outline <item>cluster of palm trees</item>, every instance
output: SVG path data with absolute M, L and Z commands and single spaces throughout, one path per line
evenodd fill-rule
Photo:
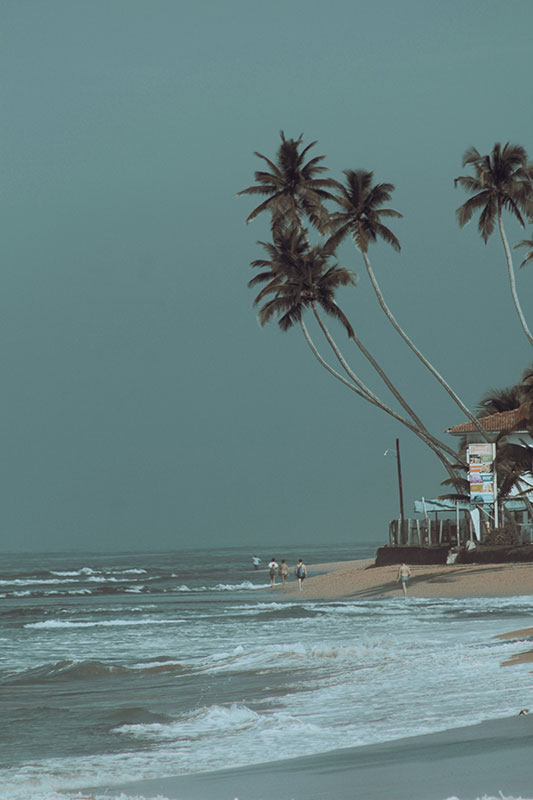
M 380 239 L 399 252 L 401 243 L 387 224 L 403 215 L 389 207 L 394 187 L 391 183 L 375 183 L 372 171 L 346 169 L 343 183 L 325 175 L 324 156 L 310 157 L 310 151 L 317 143 L 304 144 L 301 138 L 287 138 L 283 132 L 275 161 L 256 153 L 266 166 L 255 172 L 255 182 L 238 194 L 262 196 L 261 203 L 248 214 L 247 223 L 264 212 L 270 215 L 271 241 L 258 243 L 264 248 L 264 256 L 250 264 L 260 272 L 248 283 L 252 287 L 261 287 L 254 301 L 261 326 L 275 318 L 283 331 L 299 326 L 314 356 L 329 373 L 362 399 L 394 418 L 425 443 L 442 463 L 456 492 L 461 492 L 466 465 L 462 452 L 457 453 L 431 433 L 358 336 L 354 327 L 335 299 L 337 289 L 356 284 L 355 274 L 336 263 L 336 250 L 343 240 L 350 238 L 359 251 L 380 306 L 393 328 L 477 428 L 483 440 L 487 436 L 476 415 L 470 411 L 450 385 L 414 343 L 398 322 L 385 299 L 370 261 L 369 246 Z M 518 300 L 511 254 L 503 227 L 502 212 L 507 209 L 524 228 L 526 219 L 533 222 L 533 169 L 522 146 L 496 144 L 490 155 L 482 156 L 473 147 L 464 155 L 463 166 L 473 166 L 474 176 L 457 177 L 456 183 L 474 195 L 457 210 L 460 227 L 466 224 L 475 212 L 480 211 L 479 230 L 486 243 L 497 222 L 505 251 L 513 299 L 523 329 L 531 344 L 533 340 Z M 398 411 L 377 395 L 363 382 L 350 365 L 325 323 L 324 314 L 337 320 L 383 382 L 403 411 Z M 334 358 L 333 365 L 321 354 L 304 321 L 305 310 L 313 315 Z M 533 259 L 533 241 L 523 240 L 517 247 L 531 247 L 522 264 Z

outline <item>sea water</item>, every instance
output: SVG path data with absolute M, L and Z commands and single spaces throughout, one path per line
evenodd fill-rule
M 244 765 L 396 739 L 517 714 L 530 699 L 530 664 L 502 668 L 501 663 L 524 649 L 524 642 L 499 640 L 496 635 L 532 625 L 533 598 L 421 599 L 387 598 L 319 601 L 296 597 L 285 599 L 282 590 L 269 588 L 267 569 L 253 570 L 249 551 L 239 548 L 151 553 L 5 555 L 0 558 L 0 677 L 2 724 L 0 728 L 0 800 L 66 800 L 88 785 L 105 785 L 107 798 L 115 797 L 112 787 L 130 781 Z M 373 557 L 375 544 L 279 549 L 275 555 L 293 565 L 300 556 L 308 563 Z M 261 553 L 264 567 L 272 553 Z

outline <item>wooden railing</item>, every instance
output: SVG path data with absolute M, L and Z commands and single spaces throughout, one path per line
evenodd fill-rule
M 416 519 L 405 519 L 402 526 L 401 520 L 392 520 L 389 526 L 389 545 L 394 546 L 414 545 L 423 546 L 441 545 L 455 546 L 465 544 L 471 536 L 471 531 L 468 523 L 464 518 L 460 521 L 458 538 L 456 522 L 447 519 L 433 520 L 427 518 L 422 520 Z

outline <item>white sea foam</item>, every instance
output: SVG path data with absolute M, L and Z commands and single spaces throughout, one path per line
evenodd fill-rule
M 51 570 L 49 574 L 60 576 L 65 576 L 69 577 L 76 576 L 84 576 L 94 574 L 95 570 L 85 567 L 87 568 L 81 568 L 77 570 L 66 571 L 61 571 Z
M 106 791 L 105 795 L 97 794 L 93 794 L 89 795 L 78 792 L 73 793 L 69 792 L 66 794 L 61 792 L 42 790 L 35 792 L 24 790 L 18 791 L 15 789 L 7 793 L 0 789 L 0 800 L 170 800 L 167 797 L 159 794 L 155 796 L 151 794 L 149 799 L 143 795 L 119 793 L 111 793 Z M 513 800 L 511 797 L 505 800 Z
M 9 585 L 17 586 L 38 585 L 47 585 L 56 584 L 71 583 L 71 581 L 54 578 L 38 579 L 34 578 L 28 579 L 24 579 L 16 578 L 18 579 L 6 580 L 0 580 L 0 585 L 4 586 Z
M 126 626 L 130 627 L 145 626 L 173 625 L 185 622 L 187 620 L 176 618 L 171 619 L 116 619 L 106 620 L 84 621 L 49 620 L 33 623 L 28 623 L 23 627 L 31 629 L 75 628 L 90 628 Z
M 234 584 L 226 584 L 220 583 L 212 586 L 205 585 L 193 587 L 183 584 L 174 588 L 173 591 L 178 592 L 227 592 L 248 590 L 254 590 L 268 588 L 271 584 L 255 584 L 249 581 L 244 581 Z
M 142 662 L 133 665 L 129 668 L 134 669 L 141 670 L 158 669 L 176 666 L 180 667 L 183 666 L 183 662 L 175 660 L 166 660 L 162 661 Z
M 253 590 L 261 588 L 265 588 L 270 584 L 264 584 L 260 585 L 254 584 L 249 581 L 244 581 L 237 584 L 224 584 L 220 583 L 210 589 L 213 591 L 224 591 Z

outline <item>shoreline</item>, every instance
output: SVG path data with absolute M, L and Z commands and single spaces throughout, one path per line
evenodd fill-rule
M 533 563 L 515 562 L 508 564 L 423 565 L 410 565 L 411 575 L 408 585 L 408 596 L 415 598 L 454 597 L 505 597 L 533 595 Z M 291 576 L 285 588 L 277 582 L 274 590 L 279 597 L 314 599 L 366 599 L 388 597 L 402 597 L 401 587 L 397 580 L 398 565 L 374 567 L 374 558 L 361 560 L 308 565 L 309 576 L 303 583 L 303 590 L 299 590 L 291 569 Z
M 116 786 L 94 786 L 84 792 L 89 796 L 100 796 L 165 800 L 264 800 L 273 797 L 277 800 L 351 800 L 357 796 L 369 800 L 446 800 L 506 797 L 533 800 L 533 776 L 529 758 L 533 745 L 533 712 L 522 714 L 517 707 L 515 715 L 435 732 L 264 763 L 122 783 Z M 478 565 L 411 565 L 412 576 L 409 582 L 409 598 L 459 597 L 510 597 L 533 594 L 533 563 Z M 260 589 L 277 600 L 349 600 L 403 597 L 401 586 L 396 582 L 397 566 L 374 567 L 374 558 L 354 561 L 307 565 L 309 574 L 300 592 L 291 567 L 291 578 L 287 585 Z M 497 635 L 499 639 L 521 639 L 528 646 L 533 638 L 533 626 Z M 502 662 L 503 667 L 533 662 L 533 649 Z M 523 708 L 533 708 L 533 699 L 524 698 Z
M 473 725 L 428 734 L 272 762 L 208 772 L 131 782 L 106 789 L 117 796 L 124 792 L 128 797 L 165 798 L 177 800 L 265 800 L 271 797 L 281 800 L 351 800 L 355 797 L 376 800 L 392 797 L 396 800 L 444 800 L 453 796 L 465 800 L 503 795 L 527 799 L 533 797 L 533 783 L 530 760 L 533 743 L 533 714 L 486 721 Z M 98 795 L 104 789 L 94 787 L 88 791 Z

